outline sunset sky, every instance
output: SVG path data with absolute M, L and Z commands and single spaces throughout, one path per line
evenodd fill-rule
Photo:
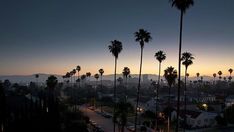
M 155 52 L 162 50 L 166 52 L 167 58 L 162 64 L 162 70 L 169 66 L 173 66 L 177 69 L 178 61 L 179 12 L 168 3 L 169 0 L 2 0 L 0 3 L 0 68 L 0 75 L 26 75 L 38 73 L 59 74 L 64 74 L 79 65 L 81 66 L 81 74 L 90 71 L 93 75 L 101 68 L 105 69 L 105 74 L 112 74 L 114 70 L 114 57 L 109 53 L 108 46 L 111 40 L 117 39 L 123 43 L 123 50 L 119 56 L 118 65 L 118 71 L 120 74 L 124 66 L 130 67 L 132 73 L 137 74 L 139 71 L 140 45 L 135 41 L 133 33 L 141 27 L 151 32 L 153 40 L 144 46 L 143 73 L 158 74 L 158 62 L 154 57 Z M 228 69 L 234 67 L 234 0 L 195 0 L 195 4 L 186 13 L 184 20 L 184 27 L 182 52 L 187 51 L 192 53 L 195 57 L 194 64 L 187 69 L 191 76 L 195 76 L 198 71 L 202 75 L 211 75 L 215 72 L 222 70 L 224 75 L 228 75 Z

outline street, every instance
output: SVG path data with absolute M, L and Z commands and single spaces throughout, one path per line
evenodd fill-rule
M 81 106 L 80 109 L 82 112 L 90 118 L 90 120 L 94 121 L 99 125 L 102 127 L 105 132 L 113 132 L 113 123 L 112 118 L 106 118 L 101 115 L 98 114 L 94 111 L 89 109 L 85 106 Z M 118 131 L 118 126 L 116 123 L 116 132 Z M 125 127 L 125 132 L 129 132 L 128 131 Z

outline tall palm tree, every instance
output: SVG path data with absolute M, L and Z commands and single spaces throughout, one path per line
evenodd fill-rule
M 231 75 L 233 71 L 233 69 L 231 68 L 227 71 L 229 71 L 230 75 L 228 78 L 228 79 L 231 83 L 232 77 L 232 75 Z
M 111 41 L 111 45 L 108 46 L 110 52 L 111 52 L 115 59 L 114 75 L 114 101 L 115 103 L 114 108 L 114 112 L 112 113 L 115 113 L 116 101 L 116 76 L 117 62 L 118 56 L 119 54 L 122 50 L 122 42 L 121 42 L 117 40 L 113 40 L 115 41 Z M 115 132 L 115 124 L 114 122 L 113 132 Z
M 213 73 L 214 81 L 213 85 L 214 84 L 215 84 L 216 73 Z
M 55 103 L 54 100 L 55 102 L 55 95 L 54 91 L 55 93 L 55 88 L 58 82 L 57 78 L 55 76 L 51 75 L 51 77 L 50 75 L 46 81 L 46 82 L 48 89 L 49 93 L 48 91 L 49 95 L 48 100 L 49 101 L 48 104 L 49 104 L 48 108 L 48 112 L 53 113 L 54 109 L 55 111 L 55 105 L 54 107 Z
M 86 75 L 84 74 L 80 76 L 82 77 L 81 78 L 83 87 L 84 87 L 84 83 L 86 78 Z
M 175 82 L 175 81 L 177 77 L 177 72 L 174 68 L 174 67 L 171 66 L 169 67 L 165 70 L 164 71 L 164 76 L 168 84 L 169 88 L 169 94 L 168 103 L 168 107 L 171 108 L 171 102 L 170 104 L 171 96 L 171 88 L 173 84 L 174 86 Z M 168 122 L 168 131 L 170 131 L 171 114 L 171 111 L 169 111 Z
M 7 110 L 6 112 L 6 99 L 4 90 L 2 81 L 0 79 L 0 127 L 1 131 L 0 129 L 1 132 L 5 132 L 6 114 Z
M 141 76 L 142 66 L 142 62 L 143 52 L 144 44 L 149 42 L 150 40 L 151 42 L 152 36 L 151 38 L 150 32 L 147 31 L 143 29 L 139 29 L 139 31 L 134 33 L 135 37 L 135 41 L 140 43 L 141 53 L 140 62 L 140 66 L 139 77 L 137 91 L 137 99 L 135 111 L 135 130 L 136 130 L 138 114 L 137 110 L 139 101 L 139 97 L 141 84 Z
M 185 81 L 184 96 L 184 110 L 186 115 L 186 105 L 187 101 L 186 94 L 187 89 L 186 85 L 187 77 L 187 70 L 189 66 L 193 64 L 193 60 L 194 58 L 192 54 L 188 52 L 184 52 L 183 54 L 182 52 L 182 56 L 181 60 L 182 58 L 182 63 L 185 67 Z M 184 132 L 185 130 L 186 124 L 187 124 L 186 120 L 186 116 L 184 116 Z
M 72 75 L 75 77 L 73 77 L 74 81 L 74 86 L 76 81 L 75 75 L 76 73 L 76 69 L 73 69 L 72 71 Z
M 199 80 L 200 73 L 196 73 L 197 81 Z
M 127 91 L 126 93 L 127 89 L 128 84 L 127 86 L 128 81 L 128 77 L 130 73 L 130 69 L 128 67 L 124 67 L 123 71 L 122 72 L 123 76 L 125 79 L 125 86 L 126 84 L 125 89 L 125 99 L 127 99 Z
M 179 54 L 178 61 L 179 59 L 178 71 L 179 69 L 178 74 L 178 97 L 180 97 L 180 86 L 181 70 L 181 54 L 182 42 L 182 38 L 183 22 L 183 17 L 186 11 L 187 10 L 194 4 L 193 0 L 170 0 L 170 2 L 172 6 L 172 7 L 176 7 L 180 12 L 180 28 L 179 45 Z M 180 100 L 178 98 L 177 105 L 177 115 L 176 128 L 176 132 L 178 132 L 179 124 L 179 116 L 180 106 L 179 108 L 180 104 Z
M 101 79 L 101 90 L 103 90 L 102 79 L 104 71 L 103 69 L 99 69 L 99 71 Z
M 72 77 L 74 74 L 74 72 L 72 71 L 70 71 L 70 81 L 72 86 Z
M 227 78 L 225 77 L 223 78 L 226 83 L 227 79 Z
M 79 74 L 80 70 L 81 72 L 81 68 L 78 64 L 76 68 L 77 72 L 78 76 L 77 74 L 77 80 L 80 79 Z M 78 84 L 80 88 L 80 81 L 78 81 L 79 84 Z
M 222 76 L 221 78 L 222 72 L 223 71 L 218 71 L 219 79 L 221 82 Z
M 94 96 L 95 99 L 95 103 L 97 99 L 97 97 L 96 99 L 97 93 L 97 88 L 99 76 L 99 74 L 95 74 L 94 77 L 96 80 L 95 93 L 95 98 Z M 96 103 L 95 106 L 96 108 Z
M 159 61 L 159 69 L 158 80 L 157 84 L 158 82 L 156 89 L 156 105 L 155 110 L 156 118 L 155 127 L 157 131 L 158 129 L 158 120 L 157 122 L 158 118 L 157 120 L 158 114 L 158 109 L 157 111 L 158 103 L 158 93 L 159 95 L 158 91 L 159 93 L 160 83 L 161 70 L 161 66 L 162 60 L 163 62 L 166 58 L 166 55 L 164 51 L 158 50 L 160 51 L 156 52 L 154 56 L 156 59 L 157 60 Z
M 86 75 L 89 79 L 90 81 L 91 73 L 92 72 L 87 72 Z
M 69 77 L 70 79 L 71 75 L 70 72 L 67 72 L 65 76 L 67 77 L 65 78 L 68 78 L 67 82 L 69 83 Z
M 35 74 L 36 82 L 38 87 L 38 82 L 39 74 Z
M 233 71 L 233 69 L 231 68 L 228 70 L 230 74 L 230 77 Z
M 94 77 L 96 80 L 96 87 L 97 87 L 99 76 L 99 74 L 95 74 Z

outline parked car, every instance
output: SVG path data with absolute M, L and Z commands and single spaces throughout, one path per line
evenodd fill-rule
M 103 111 L 102 116 L 103 116 L 107 118 L 111 118 L 113 116 L 111 114 L 104 112 Z

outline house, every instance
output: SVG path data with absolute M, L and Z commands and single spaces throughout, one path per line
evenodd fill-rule
M 228 107 L 232 106 L 234 103 L 234 95 L 232 95 L 228 96 L 225 100 L 225 106 Z
M 183 120 L 185 115 L 187 119 L 187 122 L 188 126 L 192 129 L 197 128 L 212 127 L 216 125 L 217 124 L 215 118 L 217 115 L 217 113 L 208 112 L 200 111 L 187 110 L 185 114 L 185 111 L 182 110 L 180 114 L 180 120 Z

